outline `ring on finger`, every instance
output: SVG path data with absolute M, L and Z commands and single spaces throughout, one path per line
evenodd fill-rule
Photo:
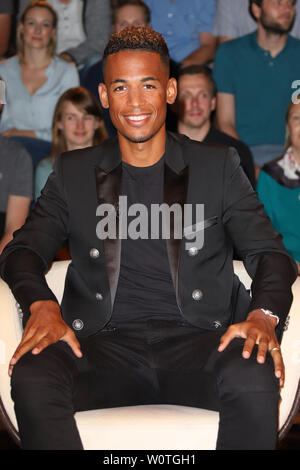
M 277 351 L 281 352 L 280 347 L 275 347 L 271 348 L 269 352 L 271 353 L 273 351 Z

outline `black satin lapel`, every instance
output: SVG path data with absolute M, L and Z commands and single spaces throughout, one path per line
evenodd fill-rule
M 116 214 L 118 218 L 118 207 L 119 197 L 121 193 L 122 171 L 122 164 L 120 163 L 117 167 L 108 173 L 100 168 L 96 167 L 95 170 L 97 194 L 99 204 L 112 204 L 116 209 Z M 121 249 L 121 243 L 119 238 L 118 221 L 116 218 L 116 238 L 107 238 L 103 240 L 104 251 L 106 262 L 106 266 L 110 287 L 112 306 L 113 308 L 118 283 L 120 267 Z
M 182 230 L 183 232 L 184 206 L 187 197 L 188 177 L 188 167 L 186 167 L 179 173 L 174 172 L 168 165 L 165 165 L 164 182 L 164 202 L 170 207 L 176 203 L 181 205 L 182 209 Z M 170 217 L 170 237 L 166 241 L 171 274 L 176 291 L 177 293 L 177 284 L 179 260 L 181 244 L 182 240 L 174 238 L 174 217 Z

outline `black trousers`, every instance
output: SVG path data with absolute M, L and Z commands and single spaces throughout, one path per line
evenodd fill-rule
M 67 344 L 61 341 L 50 346 L 37 356 L 30 352 L 23 356 L 14 367 L 12 377 L 12 393 L 23 449 L 83 449 L 74 418 L 75 411 L 142 404 L 176 404 L 218 410 L 220 415 L 217 449 L 275 449 L 278 420 L 279 385 L 274 373 L 273 360 L 269 355 L 265 364 L 257 363 L 255 354 L 249 359 L 242 359 L 243 339 L 236 339 L 221 353 L 216 350 L 224 330 L 209 331 L 200 329 L 184 323 L 152 320 L 144 323 L 111 325 L 94 335 L 80 340 L 83 356 L 77 359 Z

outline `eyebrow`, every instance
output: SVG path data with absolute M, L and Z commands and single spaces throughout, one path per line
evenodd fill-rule
M 141 82 L 154 81 L 160 81 L 157 78 L 149 76 L 150 77 L 145 77 L 141 79 Z M 127 80 L 119 78 L 116 79 L 112 81 L 111 81 L 110 85 L 117 83 L 127 83 Z

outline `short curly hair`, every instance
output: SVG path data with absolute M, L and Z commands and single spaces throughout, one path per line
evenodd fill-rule
M 170 60 L 168 47 L 162 35 L 151 29 L 151 28 L 139 26 L 139 27 L 130 26 L 116 33 L 112 34 L 105 48 L 103 56 L 103 67 L 106 64 L 108 56 L 125 50 L 142 50 L 156 53 L 160 55 L 162 61 L 169 67 Z

